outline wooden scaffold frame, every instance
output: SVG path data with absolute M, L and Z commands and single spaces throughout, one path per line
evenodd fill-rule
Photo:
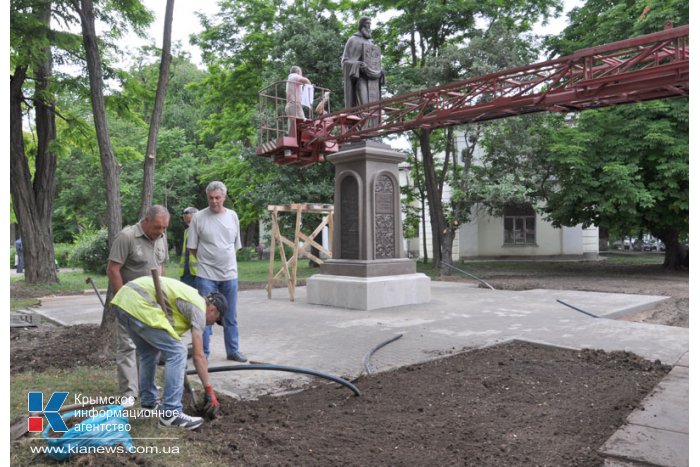
M 272 291 L 275 282 L 281 275 L 285 276 L 289 293 L 290 301 L 294 301 L 296 284 L 298 259 L 302 256 L 307 258 L 319 265 L 323 263 L 322 259 L 309 252 L 310 247 L 315 247 L 321 253 L 331 257 L 333 252 L 314 240 L 324 227 L 328 225 L 329 233 L 328 238 L 333 239 L 333 216 L 334 206 L 329 204 L 297 203 L 285 205 L 269 205 L 267 210 L 271 211 L 272 225 L 272 232 L 267 290 L 268 300 L 272 295 Z M 296 212 L 295 232 L 293 241 L 283 236 L 280 230 L 278 213 Z M 309 236 L 302 231 L 302 214 L 323 214 L 322 220 Z M 275 273 L 275 266 L 276 246 L 282 263 L 280 270 Z M 293 249 L 292 257 L 288 259 L 284 249 L 285 245 Z

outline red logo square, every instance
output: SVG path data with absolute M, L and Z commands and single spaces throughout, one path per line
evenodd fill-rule
M 39 432 L 43 431 L 43 417 L 29 417 L 28 420 L 28 431 L 31 432 Z

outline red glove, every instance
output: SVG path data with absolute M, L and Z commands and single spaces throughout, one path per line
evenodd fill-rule
M 211 384 L 204 386 L 205 394 L 205 402 L 204 409 L 205 415 L 209 418 L 214 418 L 218 413 L 220 409 L 220 405 L 213 390 L 213 388 Z

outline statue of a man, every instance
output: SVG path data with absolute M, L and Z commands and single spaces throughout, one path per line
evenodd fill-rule
M 343 71 L 345 108 L 349 108 L 382 99 L 380 88 L 384 81 L 384 74 L 381 64 L 381 51 L 371 40 L 371 19 L 367 17 L 361 17 L 358 26 L 359 31 L 351 36 L 346 43 L 341 63 Z

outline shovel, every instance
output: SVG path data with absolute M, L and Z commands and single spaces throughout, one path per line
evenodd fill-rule
M 87 285 L 87 283 L 91 284 L 101 303 L 104 308 L 105 304 L 105 303 L 93 280 L 91 277 L 87 277 L 85 281 Z

